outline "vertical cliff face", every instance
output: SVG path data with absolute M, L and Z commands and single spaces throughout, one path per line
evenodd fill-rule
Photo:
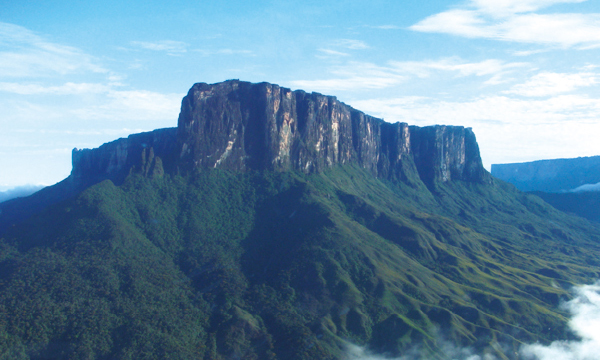
M 182 168 L 215 167 L 241 171 L 251 169 L 286 170 L 293 169 L 308 172 L 320 171 L 336 164 L 355 163 L 380 177 L 406 178 L 408 173 L 417 171 L 422 180 L 427 184 L 452 180 L 487 181 L 489 176 L 482 166 L 478 146 L 473 133 L 468 127 L 434 126 L 421 128 L 401 123 L 390 124 L 365 114 L 339 101 L 335 97 L 301 91 L 294 91 L 267 83 L 253 84 L 234 80 L 211 85 L 203 83 L 195 84 L 183 100 L 178 123 L 178 141 L 179 157 Z
M 159 174 L 166 169 L 171 171 L 175 158 L 175 151 L 177 128 L 167 128 L 136 134 L 107 143 L 95 149 L 73 149 L 72 158 L 73 167 L 70 179 L 74 184 L 85 186 L 106 179 L 121 182 L 132 170 L 146 175 Z
M 411 125 L 412 149 L 416 166 L 423 181 L 429 184 L 457 179 L 471 181 L 487 181 L 490 175 L 484 170 L 475 136 L 471 129 L 458 126 L 433 126 L 420 128 Z
M 78 184 L 90 184 L 106 179 L 120 182 L 132 171 L 148 174 L 180 170 L 185 172 L 197 168 L 218 168 L 236 171 L 258 170 L 319 172 L 337 164 L 355 163 L 378 177 L 398 180 L 419 179 L 429 186 L 452 180 L 483 182 L 489 181 L 489 175 L 483 168 L 476 139 L 471 129 L 457 126 L 431 126 L 422 128 L 401 123 L 392 124 L 365 114 L 339 101 L 335 97 L 301 91 L 294 91 L 267 83 L 256 84 L 233 80 L 215 84 L 198 83 L 193 86 L 183 100 L 177 128 L 156 130 L 152 132 L 137 134 L 105 144 L 96 149 L 74 150 L 71 180 Z

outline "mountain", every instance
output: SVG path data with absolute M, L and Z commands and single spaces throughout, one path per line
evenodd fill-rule
M 0 358 L 15 359 L 343 359 L 348 343 L 366 346 L 374 352 L 394 356 L 416 352 L 418 357 L 444 359 L 448 343 L 505 359 L 517 359 L 520 343 L 543 342 L 574 337 L 566 331 L 567 313 L 558 306 L 574 284 L 587 283 L 600 276 L 600 225 L 560 212 L 539 199 L 496 179 L 483 169 L 475 136 L 469 128 L 445 126 L 417 127 L 401 123 L 389 124 L 354 109 L 329 96 L 286 89 L 276 85 L 229 81 L 219 84 L 195 84 L 183 100 L 177 128 L 133 135 L 90 150 L 73 150 L 73 173 L 64 181 L 30 197 L 2 204 L 0 237 Z M 40 206 L 4 220 L 9 209 L 24 209 L 30 202 Z
M 537 191 L 549 193 L 557 193 L 572 190 L 587 184 L 595 184 L 600 182 L 600 156 L 566 159 L 542 160 L 522 163 L 500 164 L 493 164 L 491 168 L 491 174 L 496 177 L 502 180 L 513 184 L 519 189 L 523 191 Z
M 23 185 L 25 186 L 20 186 L 9 189 L 4 191 L 0 191 L 0 203 L 7 201 L 11 199 L 21 197 L 25 197 L 30 195 L 42 189 L 45 186 L 39 185 Z
M 500 179 L 513 184 L 522 191 L 527 191 L 538 196 L 559 210 L 585 218 L 591 221 L 600 222 L 600 194 L 597 190 L 597 185 L 600 181 L 600 156 L 567 159 L 543 160 L 525 163 L 505 164 L 492 164 L 492 175 Z

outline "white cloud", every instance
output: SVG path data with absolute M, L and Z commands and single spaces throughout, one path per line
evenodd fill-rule
M 527 66 L 527 63 L 507 63 L 503 61 L 495 59 L 490 59 L 479 62 L 465 62 L 458 58 L 447 58 L 439 60 L 432 60 L 417 62 L 401 62 L 393 61 L 389 64 L 397 71 L 413 74 L 419 77 L 428 77 L 433 70 L 442 71 L 455 72 L 460 76 L 481 76 L 502 74 L 512 69 Z
M 43 77 L 55 75 L 61 75 L 84 72 L 107 73 L 108 71 L 97 63 L 96 59 L 77 48 L 53 43 L 25 28 L 16 25 L 0 22 L 0 77 L 16 78 L 21 77 Z
M 556 341 L 548 346 L 537 344 L 524 346 L 520 351 L 525 360 L 589 360 L 598 359 L 600 352 L 600 282 L 593 285 L 588 285 L 577 287 L 575 291 L 576 297 L 562 306 L 571 313 L 572 317 L 569 323 L 570 329 L 581 339 L 572 341 Z
M 435 72 L 441 72 L 450 73 L 454 76 L 460 77 L 473 76 L 491 76 L 486 84 L 495 84 L 503 82 L 502 78 L 514 69 L 527 66 L 527 63 L 509 63 L 495 59 L 491 59 L 478 62 L 466 62 L 458 58 L 445 58 L 438 60 L 429 60 L 417 62 L 413 61 L 389 61 L 386 67 L 369 63 L 350 61 L 343 65 L 332 68 L 331 73 L 336 77 L 328 79 L 308 80 L 300 80 L 292 81 L 291 85 L 308 90 L 314 90 L 326 92 L 342 91 L 366 89 L 379 89 L 388 88 L 405 82 L 414 77 L 427 78 Z M 344 55 L 342 53 L 322 51 L 334 55 Z
M 187 51 L 188 44 L 180 41 L 164 40 L 160 41 L 153 42 L 137 41 L 132 41 L 131 45 L 142 48 L 147 50 L 165 52 L 170 55 L 177 55 L 188 52 Z
M 233 49 L 226 48 L 222 49 L 217 49 L 213 50 L 203 49 L 196 49 L 192 51 L 199 53 L 204 56 L 219 55 L 239 55 L 254 56 L 253 52 L 249 50 L 239 50 Z
M 355 62 L 350 62 L 345 65 L 334 68 L 331 72 L 336 78 L 329 79 L 309 80 L 298 80 L 290 82 L 293 86 L 310 91 L 333 92 L 338 91 L 364 89 L 377 89 L 386 88 L 401 83 L 407 79 L 405 76 L 400 74 L 392 68 L 388 67 L 382 67 L 371 63 Z
M 45 86 L 37 84 L 26 84 L 18 83 L 0 82 L 0 91 L 23 95 L 37 95 L 41 94 L 62 95 L 79 95 L 93 93 L 104 93 L 109 91 L 110 87 L 104 84 L 86 83 L 73 83 L 69 82 L 58 86 Z
M 518 13 L 531 12 L 557 4 L 566 3 L 580 3 L 587 0 L 471 0 L 473 6 L 488 14 L 495 15 L 494 16 Z
M 395 30 L 402 29 L 398 26 L 394 25 L 381 25 L 377 26 L 369 26 L 372 28 L 386 30 Z
M 592 192 L 600 191 L 600 181 L 599 183 L 593 184 L 585 184 L 578 187 L 572 190 L 569 191 L 572 192 L 576 192 L 574 193 L 581 192 L 585 192 L 594 191 Z
M 554 4 L 583 2 L 580 0 L 532 0 L 528 1 L 508 0 L 501 1 L 491 0 L 472 0 L 467 8 L 453 9 L 430 16 L 409 28 L 413 30 L 424 32 L 444 33 L 471 38 L 482 38 L 525 43 L 534 43 L 567 48 L 574 47 L 581 49 L 600 47 L 600 14 L 557 13 L 540 14 L 533 12 Z
M 351 56 L 347 53 L 346 53 L 329 49 L 319 49 L 317 50 L 327 55 L 340 56 Z
M 560 73 L 542 72 L 531 77 L 527 82 L 513 86 L 510 90 L 505 92 L 508 93 L 531 97 L 540 97 L 556 95 L 573 91 L 581 87 L 586 87 L 598 84 L 600 78 L 597 74 L 588 72 L 571 74 Z
M 351 39 L 340 39 L 334 43 L 334 45 L 342 47 L 353 50 L 362 50 L 367 49 L 370 47 L 363 41 Z
M 80 119 L 89 120 L 107 120 L 120 121 L 124 120 L 133 121 L 150 121 L 171 120 L 174 127 L 181 105 L 181 100 L 184 94 L 166 94 L 148 91 L 140 90 L 123 91 L 119 90 L 110 90 L 105 93 L 97 104 L 91 104 L 69 111 L 71 114 Z
M 522 346 L 519 352 L 519 358 L 526 360 L 596 360 L 600 351 L 600 284 L 580 286 L 574 289 L 575 298 L 561 306 L 572 315 L 569 326 L 574 333 L 578 336 L 580 340 L 566 341 L 556 341 L 549 345 L 532 344 Z M 404 354 L 399 357 L 394 358 L 387 356 L 376 354 L 363 347 L 348 343 L 346 343 L 345 360 L 414 360 L 423 358 L 419 346 L 415 346 Z M 491 353 L 479 354 L 469 348 L 459 348 L 448 342 L 437 339 L 441 346 L 441 350 L 447 359 L 476 360 L 494 360 L 498 358 Z M 499 343 L 491 344 L 497 351 L 506 353 L 510 347 L 503 348 Z

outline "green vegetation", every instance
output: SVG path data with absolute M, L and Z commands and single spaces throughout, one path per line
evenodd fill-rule
M 212 169 L 184 177 L 146 171 L 149 176 L 131 175 L 119 188 L 108 180 L 93 186 L 75 198 L 52 207 L 9 231 L 0 242 L 0 359 L 337 359 L 342 355 L 341 340 L 367 345 L 377 351 L 397 355 L 418 343 L 426 353 L 440 356 L 440 336 L 461 346 L 470 345 L 508 359 L 520 343 L 569 337 L 565 329 L 566 317 L 556 305 L 568 295 L 569 286 L 600 277 L 600 226 L 559 212 L 536 197 L 521 193 L 505 183 L 480 184 L 460 182 L 438 184 L 430 191 L 420 182 L 403 183 L 383 182 L 355 166 L 337 166 L 321 174 L 307 175 L 291 172 L 259 172 L 235 173 Z M 497 342 L 514 347 L 501 354 Z

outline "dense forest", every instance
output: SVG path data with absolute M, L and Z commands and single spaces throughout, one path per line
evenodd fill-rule
M 573 336 L 566 331 L 566 314 L 558 306 L 561 299 L 568 299 L 570 286 L 600 277 L 600 227 L 586 220 L 561 213 L 537 198 L 495 179 L 489 184 L 455 181 L 428 188 L 422 183 L 381 180 L 353 165 L 339 165 L 321 173 L 307 174 L 297 172 L 201 170 L 185 175 L 133 173 L 119 186 L 107 179 L 7 230 L 0 243 L 0 359 L 341 359 L 349 342 L 395 356 L 418 345 L 422 355 L 443 358 L 440 338 L 503 358 L 512 358 L 522 342 L 546 341 Z

